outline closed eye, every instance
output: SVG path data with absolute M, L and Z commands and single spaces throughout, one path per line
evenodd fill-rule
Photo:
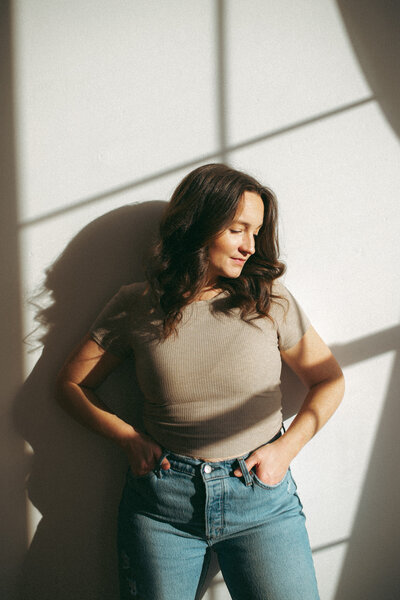
M 230 232 L 233 233 L 241 233 L 244 231 L 242 230 L 238 230 L 230 229 Z M 257 237 L 259 232 L 255 233 L 252 235 L 255 237 Z

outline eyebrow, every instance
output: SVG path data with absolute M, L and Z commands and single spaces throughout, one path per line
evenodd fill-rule
M 251 224 L 247 222 L 240 220 L 236 220 L 232 222 L 234 223 L 244 225 L 247 227 L 251 227 Z M 262 227 L 263 223 L 262 223 L 255 228 L 258 229 Z

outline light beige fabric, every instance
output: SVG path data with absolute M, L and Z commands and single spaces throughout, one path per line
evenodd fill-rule
M 226 301 L 227 291 L 211 299 L 192 303 L 184 309 L 182 322 L 178 325 L 178 335 L 161 342 L 158 337 L 162 314 L 160 307 L 150 316 L 150 295 L 143 295 L 146 283 L 137 283 L 122 287 L 97 318 L 91 330 L 92 337 L 101 347 L 123 358 L 133 354 L 139 384 L 145 397 L 143 419 L 147 432 L 163 447 L 177 453 L 210 458 L 218 458 L 239 456 L 265 443 L 277 433 L 282 422 L 280 381 L 281 365 L 280 349 L 285 350 L 295 345 L 305 333 L 311 323 L 299 305 L 284 285 L 276 280 L 272 290 L 289 301 L 274 300 L 269 311 L 274 322 L 267 318 L 259 318 L 249 324 L 241 320 L 237 308 L 229 316 L 216 312 L 215 308 Z

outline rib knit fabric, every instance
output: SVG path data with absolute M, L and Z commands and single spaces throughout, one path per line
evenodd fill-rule
M 138 381 L 144 396 L 143 421 L 147 432 L 163 447 L 176 453 L 212 459 L 239 456 L 265 443 L 275 435 L 282 423 L 280 380 L 281 370 L 280 350 L 286 350 L 294 346 L 302 337 L 310 325 L 310 321 L 296 300 L 282 283 L 274 281 L 272 292 L 288 300 L 274 299 L 269 312 L 272 319 L 261 317 L 247 323 L 240 318 L 239 309 L 234 309 L 227 315 L 217 310 L 227 300 L 228 292 L 223 292 L 211 299 L 194 302 L 185 307 L 175 336 L 160 341 L 160 330 L 163 314 L 160 307 L 152 306 L 149 293 L 145 293 L 145 282 L 123 286 L 105 307 L 90 330 L 91 336 L 102 348 L 122 358 L 133 356 Z

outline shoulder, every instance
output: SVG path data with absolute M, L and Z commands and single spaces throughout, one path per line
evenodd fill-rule
M 290 304 L 294 301 L 294 297 L 292 295 L 289 290 L 283 282 L 278 280 L 273 280 L 271 288 L 271 311 L 277 311 L 279 306 L 285 313 L 288 308 Z
M 139 317 L 152 312 L 158 305 L 154 298 L 150 285 L 147 281 L 142 281 L 122 286 L 117 294 L 124 309 L 128 314 L 134 314 Z
M 291 295 L 289 290 L 287 286 L 279 279 L 275 279 L 272 283 L 272 287 L 271 289 L 274 294 L 281 295 L 285 297 Z
M 114 295 L 110 297 L 106 304 L 104 305 L 103 310 L 100 315 L 101 317 L 117 315 L 120 317 L 130 311 L 130 308 L 141 304 L 140 300 L 145 297 L 147 286 L 146 282 L 136 282 L 131 284 L 121 286 Z
M 144 281 L 140 282 L 136 282 L 129 284 L 121 286 L 116 294 L 115 293 L 114 299 L 117 299 L 127 305 L 133 303 L 137 303 L 143 299 L 150 297 L 149 288 L 150 290 L 148 283 Z
M 140 282 L 136 282 L 129 284 L 121 286 L 118 293 L 120 293 L 127 298 L 144 295 L 145 291 L 146 291 L 148 286 L 147 282 L 144 281 Z
M 273 283 L 271 290 L 272 295 L 271 300 L 271 307 L 270 314 L 272 316 L 280 321 L 291 321 L 299 317 L 305 317 L 305 314 L 299 301 L 293 294 L 283 282 L 275 280 Z
M 304 334 L 311 325 L 310 321 L 308 317 L 297 300 L 283 283 L 279 281 L 274 281 L 271 291 L 273 295 L 279 296 L 279 298 L 271 298 L 271 307 L 270 314 L 273 318 L 276 324 L 280 341 L 280 346 L 281 350 L 285 350 L 293 346 Z

